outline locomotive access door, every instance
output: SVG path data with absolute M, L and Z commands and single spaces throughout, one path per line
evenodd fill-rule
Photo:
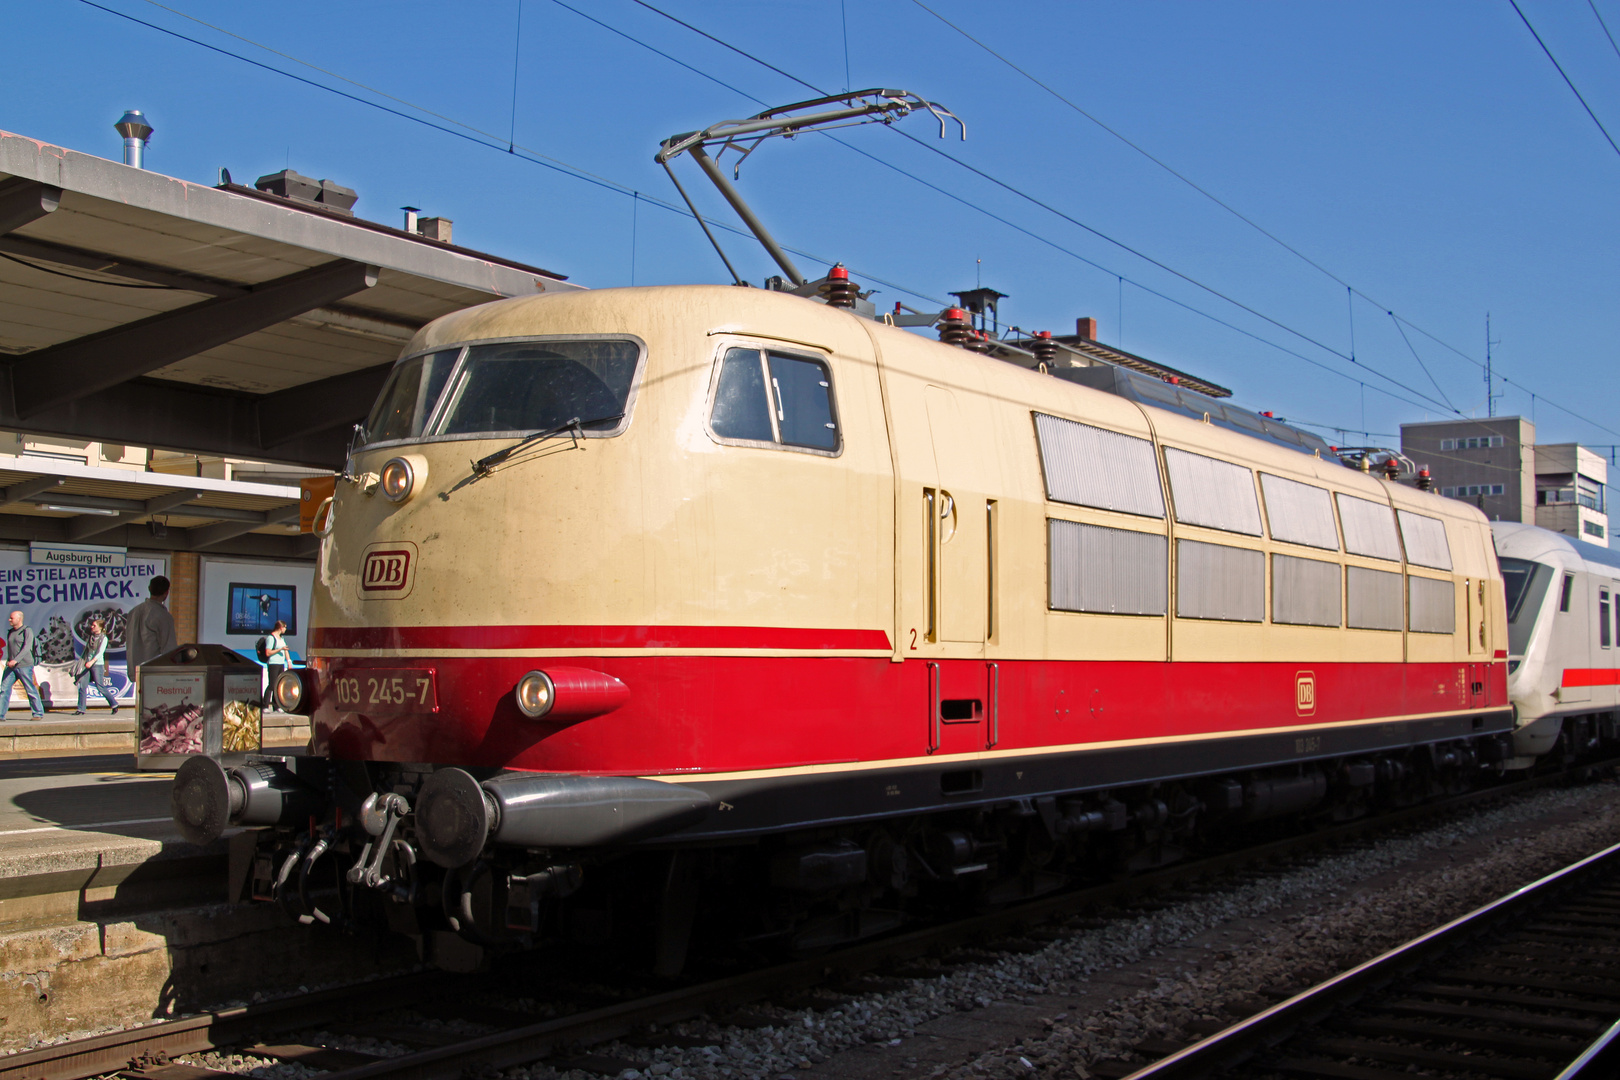
M 931 384 L 923 391 L 938 479 L 932 504 L 932 526 L 926 539 L 932 549 L 935 626 L 935 641 L 983 643 L 987 636 L 990 515 L 994 509 L 984 495 L 985 486 L 979 476 L 982 459 L 972 432 L 964 425 L 955 394 L 948 390 Z

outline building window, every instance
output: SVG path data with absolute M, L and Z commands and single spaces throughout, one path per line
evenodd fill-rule
M 1602 539 L 1606 534 L 1606 529 L 1602 524 L 1594 521 L 1587 520 L 1582 522 L 1582 530 L 1585 534 Z
M 1505 436 L 1487 436 L 1441 439 L 1440 446 L 1441 451 L 1448 451 L 1498 447 L 1505 446 Z
M 1483 484 L 1481 485 L 1465 485 L 1441 488 L 1440 492 L 1444 497 L 1466 498 L 1484 495 L 1504 495 L 1505 487 L 1501 484 Z
M 1606 504 L 1604 485 L 1584 476 L 1576 475 L 1571 484 L 1569 475 L 1545 474 L 1538 482 L 1548 485 L 1537 489 L 1537 505 L 1550 506 L 1575 504 L 1598 513 L 1604 513 Z

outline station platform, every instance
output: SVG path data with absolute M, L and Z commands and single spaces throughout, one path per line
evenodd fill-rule
M 6 720 L 0 723 L 0 760 L 88 755 L 93 756 L 124 754 L 128 759 L 126 765 L 133 762 L 135 719 L 133 706 L 121 707 L 116 717 L 106 708 L 90 710 L 84 716 L 73 715 L 70 709 L 47 712 L 41 720 L 29 720 L 26 706 L 20 709 L 13 706 Z M 308 717 L 269 711 L 262 717 L 263 743 L 265 750 L 288 751 L 308 743 L 310 732 Z
M 0 759 L 0 957 L 0 1054 L 50 1038 L 179 1014 L 231 999 L 352 977 L 356 971 L 400 970 L 417 962 L 414 951 L 321 927 L 301 927 L 276 905 L 227 903 L 229 847 L 234 830 L 206 848 L 186 843 L 172 824 L 169 811 L 170 772 L 135 772 L 130 745 L 134 734 L 126 723 L 121 735 L 119 752 Z M 107 727 L 123 719 L 73 717 L 79 728 Z

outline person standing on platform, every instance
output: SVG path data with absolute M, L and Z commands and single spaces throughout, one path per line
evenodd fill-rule
M 262 640 L 263 659 L 266 665 L 267 679 L 262 701 L 262 709 L 269 710 L 275 708 L 274 693 L 277 679 L 290 665 L 290 650 L 286 643 L 284 636 L 288 628 L 287 623 L 282 620 L 277 620 L 269 634 Z
M 15 609 L 9 616 L 10 628 L 6 634 L 7 654 L 4 672 L 0 677 L 0 721 L 4 721 L 9 707 L 13 685 L 21 679 L 30 706 L 32 719 L 43 719 L 44 712 L 38 688 L 34 678 L 36 636 L 33 630 L 24 626 L 24 612 Z
M 126 641 L 128 674 L 132 682 L 137 684 L 137 712 L 139 709 L 138 684 L 138 669 L 140 665 L 167 653 L 178 646 L 173 617 L 165 605 L 170 589 L 170 580 L 162 575 L 152 578 L 149 587 L 150 598 L 131 610 L 126 620 Z
M 118 705 L 107 675 L 105 656 L 108 641 L 102 619 L 94 618 L 91 622 L 83 658 L 79 662 L 83 668 L 76 674 L 77 694 L 77 706 L 74 715 L 84 715 L 89 688 L 93 685 L 106 701 L 111 710 L 110 716 L 118 716 Z

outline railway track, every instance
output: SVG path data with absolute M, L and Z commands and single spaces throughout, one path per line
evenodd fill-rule
M 1620 1074 L 1620 910 L 1620 844 L 1586 858 L 1129 1075 L 1129 1080 L 1199 1080 L 1216 1076 L 1240 1080 L 1306 1077 L 1393 1080 L 1420 1069 L 1432 1075 L 1509 1080 L 1610 1080 Z
M 1550 777 L 1450 799 L 1174 866 L 1168 869 L 1051 896 L 997 911 L 872 941 L 820 956 L 653 992 L 630 991 L 625 998 L 544 1019 L 517 1010 L 466 1006 L 466 997 L 479 986 L 474 979 L 427 972 L 158 1023 L 0 1057 L 0 1080 L 74 1080 L 115 1073 L 129 1080 L 196 1080 L 237 1075 L 173 1062 L 184 1055 L 231 1048 L 261 1058 L 299 1063 L 326 1071 L 325 1080 L 450 1080 L 469 1069 L 498 1070 L 542 1060 L 556 1068 L 574 1067 L 611 1076 L 640 1063 L 588 1053 L 589 1048 L 619 1039 L 642 1045 L 697 1045 L 688 1037 L 647 1038 L 644 1032 L 703 1015 L 745 1027 L 771 1022 L 748 1007 L 759 1002 L 800 1000 L 812 989 L 835 995 L 823 1001 L 889 989 L 918 958 L 944 956 L 946 963 L 982 962 L 999 952 L 1029 951 L 1093 923 L 1083 916 L 1101 907 L 1135 904 L 1154 895 L 1215 887 L 1221 877 L 1369 841 L 1378 833 L 1403 830 L 1560 782 L 1560 777 Z M 399 1056 L 381 1057 L 340 1046 L 274 1042 L 276 1035 L 317 1028 L 387 1040 L 411 1048 Z M 473 1019 L 495 1030 L 467 1036 L 370 1020 L 378 1014 L 410 1008 L 447 1019 Z M 1617 761 L 1587 767 L 1588 773 L 1620 765 Z

